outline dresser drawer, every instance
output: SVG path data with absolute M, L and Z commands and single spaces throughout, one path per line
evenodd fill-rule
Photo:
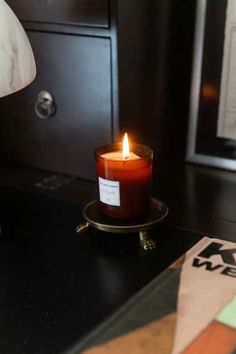
M 20 20 L 26 21 L 50 23 L 76 25 L 102 27 L 108 27 L 109 23 L 108 4 L 108 0 L 33 0 L 7 0 L 7 2 L 12 8 Z
M 30 86 L 15 94 L 1 99 L 0 104 L 0 115 L 5 118 L 0 120 L 0 136 L 3 152 L 7 160 L 50 171 L 72 175 L 91 180 L 95 179 L 94 156 L 94 151 L 98 146 L 111 142 L 112 138 L 111 89 L 110 39 L 64 35 L 36 32 L 27 32 L 36 57 L 37 73 L 36 79 Z M 35 105 L 38 94 L 42 90 L 47 90 L 53 94 L 56 105 L 56 113 L 51 118 L 41 119 L 35 114 Z

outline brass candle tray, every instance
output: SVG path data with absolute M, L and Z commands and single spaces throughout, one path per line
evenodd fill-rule
M 79 233 L 89 228 L 90 226 L 96 229 L 107 232 L 114 233 L 133 233 L 138 232 L 139 234 L 141 247 L 145 250 L 150 250 L 156 247 L 156 242 L 149 237 L 147 231 L 152 228 L 159 224 L 168 214 L 168 206 L 164 203 L 157 199 L 152 197 L 150 201 L 150 208 L 149 215 L 142 219 L 133 221 L 127 220 L 121 220 L 113 218 L 109 218 L 103 215 L 100 211 L 99 204 L 99 200 L 94 200 L 89 203 L 84 207 L 83 212 L 83 216 L 86 222 L 77 226 L 76 232 Z

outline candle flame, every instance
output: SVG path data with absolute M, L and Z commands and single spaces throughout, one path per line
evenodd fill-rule
M 130 155 L 129 147 L 128 136 L 126 132 L 123 139 L 123 159 L 127 159 Z

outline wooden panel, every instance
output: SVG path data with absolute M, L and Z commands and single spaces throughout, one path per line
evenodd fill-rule
M 30 21 L 67 24 L 73 24 L 89 26 L 95 26 L 108 27 L 109 22 L 108 19 L 108 0 L 34 0 L 7 0 L 8 5 L 9 4 L 20 19 L 26 21 Z
M 119 79 L 119 85 L 121 89 L 119 93 L 119 106 L 121 131 L 128 130 L 134 140 L 151 146 L 154 151 L 154 158 L 159 160 L 154 162 L 154 169 L 158 168 L 160 158 L 181 159 L 185 158 L 186 134 L 188 119 L 189 87 L 191 75 L 193 37 L 195 18 L 195 0 L 186 0 L 182 1 L 176 0 L 153 0 L 145 1 L 131 0 L 127 1 L 118 1 L 118 11 Z
M 111 105 L 110 39 L 84 37 L 35 32 L 30 32 L 29 37 L 35 54 L 38 72 L 35 82 L 22 91 L 4 98 L 0 102 L 0 115 L 5 118 L 0 120 L 1 127 L 0 132 L 3 152 L 7 159 L 13 161 L 39 168 L 90 179 L 95 179 L 94 158 L 93 154 L 96 147 L 111 142 L 112 136 Z M 42 90 L 48 90 L 54 95 L 57 107 L 56 115 L 46 120 L 39 119 L 34 112 L 34 108 L 38 94 Z

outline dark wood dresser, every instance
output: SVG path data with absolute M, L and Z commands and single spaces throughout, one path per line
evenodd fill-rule
M 118 140 L 120 131 L 127 130 L 131 133 L 133 139 L 141 143 L 155 144 L 158 128 L 157 112 L 161 109 L 160 91 L 161 83 L 161 53 L 163 53 L 163 38 L 167 25 L 160 21 L 166 10 L 162 2 L 139 0 L 120 1 L 112 0 L 75 0 L 45 1 L 7 0 L 9 4 L 20 19 L 29 37 L 35 56 L 37 67 L 37 77 L 33 84 L 22 91 L 1 100 L 0 105 L 1 120 L 0 124 L 1 156 L 6 160 L 32 167 L 91 180 L 95 180 L 93 153 L 96 147 Z M 52 116 L 46 119 L 40 119 L 35 112 L 38 95 L 43 90 L 49 91 L 54 98 L 56 110 Z
M 105 320 L 203 236 L 208 235 L 235 242 L 236 238 L 236 180 L 233 172 L 184 163 L 185 154 L 195 6 L 195 0 L 7 0 L 20 19 L 32 44 L 38 71 L 36 79 L 28 88 L 0 100 L 0 220 L 2 231 L 0 239 L 0 353 L 59 353 L 68 348 Z M 111 235 L 92 229 L 78 236 L 75 232 L 76 225 L 83 221 L 82 210 L 87 203 L 97 197 L 94 166 L 94 151 L 98 146 L 118 140 L 124 130 L 129 131 L 133 140 L 150 145 L 154 150 L 153 196 L 167 203 L 170 212 L 164 223 L 151 231 L 151 235 L 159 246 L 148 254 L 139 247 L 137 235 Z M 39 118 L 36 113 L 39 92 L 46 90 L 51 93 L 55 102 L 55 113 L 47 119 Z

